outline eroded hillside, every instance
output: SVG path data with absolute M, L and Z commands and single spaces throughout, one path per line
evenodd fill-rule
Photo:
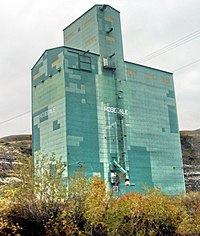
M 200 191 L 200 129 L 193 131 L 182 131 L 180 132 L 181 140 L 182 151 L 184 167 L 184 171 L 186 187 L 188 191 Z
M 5 184 L 18 181 L 14 174 L 14 168 L 24 163 L 23 160 L 26 160 L 31 154 L 31 145 L 32 147 L 31 135 L 12 135 L 14 136 L 10 136 L 3 138 L 0 139 L 0 182 L 1 184 Z
M 0 139 L 0 178 L 1 184 L 4 184 L 18 180 L 13 175 L 13 171 L 16 166 L 22 164 L 21 160 L 24 158 L 28 158 L 31 154 L 31 148 L 32 144 L 31 135 L 14 135 Z M 193 131 L 180 131 L 182 150 L 183 155 L 184 171 L 186 187 L 187 191 L 200 191 L 200 129 Z

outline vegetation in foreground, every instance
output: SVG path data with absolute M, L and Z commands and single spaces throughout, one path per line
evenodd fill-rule
M 9 185 L 9 186 L 4 185 L 0 187 L 0 235 L 21 235 L 28 236 L 47 235 L 51 236 L 56 235 L 70 235 L 77 236 L 92 235 L 96 236 L 139 235 L 200 235 L 200 193 L 190 193 L 185 196 L 167 196 L 157 189 L 150 190 L 144 195 L 135 192 L 119 197 L 115 197 L 112 192 L 108 191 L 102 179 L 95 177 L 89 180 L 82 178 L 78 178 L 70 181 L 70 186 L 67 192 L 61 177 L 64 171 L 61 160 L 56 160 L 54 154 L 50 157 L 44 155 L 40 155 L 34 167 L 35 171 L 32 173 L 33 168 L 32 161 L 21 166 L 15 170 L 15 176 L 19 179 L 18 184 Z

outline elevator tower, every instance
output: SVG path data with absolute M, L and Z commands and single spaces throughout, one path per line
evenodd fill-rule
M 63 30 L 64 46 L 45 50 L 32 69 L 33 149 L 33 153 L 39 151 L 47 153 L 55 152 L 58 157 L 61 156 L 66 168 L 64 178 L 83 175 L 90 177 L 97 175 L 103 178 L 110 187 L 122 194 L 133 190 L 142 191 L 142 186 L 153 187 L 157 186 L 167 193 L 180 193 L 185 191 L 176 105 L 172 73 L 124 61 L 120 17 L 120 12 L 108 5 L 95 5 L 85 13 Z

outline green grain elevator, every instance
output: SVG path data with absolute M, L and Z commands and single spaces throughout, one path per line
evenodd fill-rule
M 61 157 L 66 167 L 64 179 L 68 180 L 72 176 L 76 177 L 83 174 L 87 177 L 98 176 L 102 177 L 113 190 L 121 194 L 135 190 L 142 191 L 143 186 L 160 188 L 166 193 L 175 194 L 185 192 L 180 141 L 172 73 L 144 66 L 130 62 L 124 61 L 122 39 L 120 23 L 120 13 L 109 5 L 95 5 L 71 24 L 63 30 L 64 40 L 64 46 L 49 49 L 44 52 L 32 69 L 32 109 L 33 131 L 33 152 L 56 153 L 57 157 Z

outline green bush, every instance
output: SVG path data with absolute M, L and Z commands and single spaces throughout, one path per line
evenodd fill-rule
M 20 180 L 17 184 L 5 186 L 5 187 L 1 189 L 1 194 L 8 203 L 9 201 L 9 207 L 3 211 L 2 216 L 6 221 L 11 222 L 15 226 L 20 226 L 19 233 L 22 235 L 45 235 L 45 222 L 47 222 L 52 214 L 56 215 L 59 211 L 64 199 L 66 198 L 66 187 L 62 180 L 62 175 L 64 168 L 61 159 L 57 160 L 54 154 L 50 156 L 38 154 L 35 158 L 35 164 L 31 158 L 27 164 L 27 161 L 17 169 L 15 169 L 15 176 Z

